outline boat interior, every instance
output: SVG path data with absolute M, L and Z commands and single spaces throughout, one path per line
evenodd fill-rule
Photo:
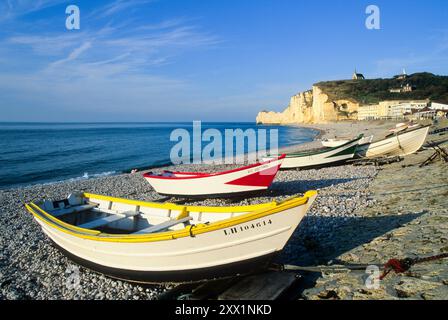
M 35 204 L 45 213 L 62 222 L 78 228 L 94 230 L 109 234 L 147 234 L 170 231 L 180 230 L 191 224 L 206 224 L 239 216 L 255 210 L 276 206 L 276 202 L 247 206 L 225 207 L 209 207 L 187 206 L 165 203 L 154 203 L 122 199 L 84 193 L 85 194 L 71 194 L 67 199 L 56 201 L 47 200 Z

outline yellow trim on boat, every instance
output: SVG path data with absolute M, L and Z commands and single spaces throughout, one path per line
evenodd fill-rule
M 231 227 L 257 219 L 265 217 L 307 203 L 309 199 L 317 194 L 317 191 L 307 191 L 303 197 L 294 197 L 278 203 L 274 201 L 268 204 L 251 206 L 227 207 L 223 207 L 228 212 L 235 212 L 235 208 L 246 208 L 250 207 L 261 208 L 243 215 L 207 224 L 200 224 L 186 227 L 182 230 L 170 231 L 152 234 L 131 234 L 127 235 L 119 234 L 118 235 L 101 233 L 96 230 L 84 229 L 66 223 L 52 216 L 33 203 L 25 205 L 28 210 L 39 220 L 55 229 L 79 238 L 97 241 L 101 241 L 123 243 L 136 243 L 162 241 L 182 238 Z M 145 202 L 101 196 L 102 200 L 107 200 L 136 205 L 152 206 Z M 173 204 L 165 204 L 164 208 L 180 208 L 184 207 Z M 194 207 L 201 208 L 199 211 L 203 212 L 211 208 L 217 207 Z M 93 198 L 100 199 L 97 195 L 85 194 L 86 198 L 90 196 Z M 34 210 L 38 209 L 39 213 Z M 161 204 L 157 204 L 159 208 Z M 193 207 L 185 207 L 191 209 Z M 225 212 L 221 210 L 219 212 Z
M 64 222 L 56 218 L 42 209 L 34 203 L 30 203 L 30 205 L 26 204 L 27 209 L 30 210 L 30 206 L 31 206 L 36 209 L 48 219 L 64 227 L 78 231 L 90 234 L 97 235 L 101 233 L 100 231 L 89 229 L 81 228 Z

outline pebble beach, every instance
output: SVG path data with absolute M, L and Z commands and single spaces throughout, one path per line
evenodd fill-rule
M 432 154 L 433 150 L 425 150 L 407 157 L 404 161 L 380 167 L 371 165 L 359 166 L 348 164 L 342 166 L 300 171 L 293 170 L 279 172 L 270 190 L 262 196 L 243 199 L 213 199 L 183 202 L 187 204 L 208 205 L 240 205 L 261 203 L 301 194 L 311 189 L 318 190 L 318 198 L 308 214 L 299 226 L 278 259 L 282 263 L 304 266 L 327 265 L 335 263 L 385 263 L 388 259 L 430 255 L 448 252 L 448 204 L 447 197 L 448 175 L 445 162 L 439 161 L 418 169 L 419 164 Z M 130 299 L 135 300 L 156 299 L 159 294 L 169 289 L 173 285 L 140 285 L 113 279 L 76 265 L 54 248 L 24 207 L 24 203 L 45 198 L 61 199 L 73 192 L 82 191 L 132 199 L 151 201 L 163 201 L 167 199 L 157 194 L 138 172 L 85 180 L 62 182 L 0 191 L 0 299 Z M 446 259 L 413 267 L 410 272 L 398 275 L 392 273 L 382 281 L 379 288 L 371 289 L 365 287 L 366 274 L 362 272 L 326 273 L 303 272 L 303 288 L 300 299 L 448 299 L 448 264 Z M 322 131 L 315 141 L 295 147 L 289 147 L 287 151 L 309 149 L 320 145 L 318 139 L 372 134 L 378 136 L 394 125 L 390 122 L 354 122 L 310 126 Z M 238 166 L 181 165 L 153 170 L 217 171 L 234 168 Z M 169 201 L 180 201 L 172 197 Z

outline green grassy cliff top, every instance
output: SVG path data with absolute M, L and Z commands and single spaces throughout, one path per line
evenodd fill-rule
M 429 99 L 436 102 L 448 104 L 448 76 L 440 76 L 425 72 L 421 73 L 416 73 L 409 75 L 404 80 L 395 78 L 389 79 L 344 80 L 332 81 L 325 81 L 314 84 L 322 89 L 324 93 L 328 95 L 330 100 L 338 100 L 343 99 L 350 100 L 354 100 L 362 104 L 375 104 L 384 100 L 418 100 Z M 389 92 L 389 89 L 398 87 L 408 84 L 414 87 L 412 92 L 393 93 Z

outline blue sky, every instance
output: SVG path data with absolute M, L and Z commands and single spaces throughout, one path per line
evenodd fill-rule
M 444 0 L 423 1 L 409 0 L 380 1 L 344 0 L 327 1 L 303 0 L 120 0 L 112 1 L 0 0 L 0 121 L 254 121 L 257 112 L 262 109 L 281 110 L 285 108 L 291 95 L 310 88 L 317 81 L 349 78 L 355 67 L 368 78 L 389 77 L 406 68 L 408 73 L 424 71 L 448 75 L 448 2 Z M 65 7 L 76 4 L 81 10 L 81 29 L 69 31 L 65 27 Z M 380 8 L 381 30 L 369 30 L 365 27 L 366 7 L 372 3 Z

